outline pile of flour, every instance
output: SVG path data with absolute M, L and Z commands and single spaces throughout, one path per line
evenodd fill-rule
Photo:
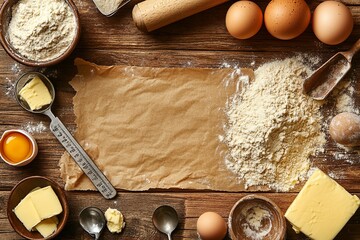
M 320 113 L 321 102 L 315 101 L 302 93 L 302 80 L 312 71 L 298 58 L 291 58 L 267 63 L 259 67 L 255 72 L 255 79 L 246 90 L 233 96 L 227 104 L 226 112 L 228 121 L 225 131 L 224 141 L 228 145 L 229 153 L 226 159 L 227 167 L 236 174 L 246 187 L 253 186 L 265 186 L 278 191 L 287 191 L 294 187 L 299 181 L 304 179 L 310 167 L 309 156 L 313 154 L 318 150 L 322 150 L 322 146 L 325 142 L 325 137 L 321 130 L 322 117 Z
M 20 54 L 28 59 L 36 61 L 46 61 L 54 59 L 63 54 L 69 47 L 75 36 L 76 30 L 76 23 L 74 13 L 66 1 L 62 0 L 53 0 L 49 1 L 39 0 L 21 0 L 12 8 L 12 17 L 9 24 L 8 33 L 9 40 L 11 44 Z

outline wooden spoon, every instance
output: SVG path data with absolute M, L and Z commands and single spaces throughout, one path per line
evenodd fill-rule
M 351 62 L 353 57 L 360 49 L 360 39 L 355 43 L 350 50 L 343 52 L 338 52 L 320 67 L 315 71 L 304 81 L 303 86 L 304 93 L 309 95 L 314 99 L 318 100 L 322 100 L 326 98 L 330 92 L 334 89 L 337 84 L 346 74 L 350 70 L 351 66 Z

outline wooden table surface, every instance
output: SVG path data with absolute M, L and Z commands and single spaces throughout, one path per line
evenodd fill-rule
M 317 55 L 324 61 L 337 51 L 348 49 L 360 36 L 360 0 L 343 0 L 351 9 L 355 22 L 354 30 L 347 41 L 337 46 L 326 46 L 317 40 L 309 27 L 303 35 L 293 40 L 283 41 L 272 38 L 263 27 L 257 35 L 249 40 L 236 40 L 227 33 L 224 23 L 226 11 L 233 2 L 229 2 L 176 23 L 149 34 L 141 33 L 133 24 L 131 14 L 135 1 L 131 2 L 111 18 L 104 17 L 97 10 L 91 0 L 74 0 L 80 12 L 82 32 L 81 40 L 72 56 L 63 63 L 47 69 L 40 69 L 52 79 L 55 85 L 57 98 L 53 107 L 54 112 L 70 130 L 75 131 L 72 97 L 76 94 L 67 82 L 77 73 L 72 61 L 76 56 L 95 63 L 105 65 L 117 64 L 141 66 L 164 67 L 202 67 L 219 68 L 223 63 L 255 68 L 266 62 L 298 53 Z M 82 230 L 78 222 L 78 214 L 84 207 L 95 206 L 105 211 L 109 207 L 116 207 L 122 211 L 126 219 L 126 227 L 123 233 L 116 236 L 105 230 L 101 239 L 166 239 L 166 236 L 156 231 L 151 221 L 152 212 L 160 205 L 165 204 L 172 205 L 179 212 L 180 222 L 173 235 L 174 239 L 196 239 L 196 221 L 200 214 L 206 211 L 215 211 L 226 219 L 233 204 L 249 192 L 232 193 L 205 191 L 169 190 L 154 190 L 143 192 L 119 191 L 117 198 L 112 200 L 105 200 L 98 192 L 66 192 L 71 210 L 69 220 L 59 239 L 92 239 L 89 235 Z M 6 217 L 6 205 L 9 193 L 13 186 L 23 178 L 34 175 L 47 176 L 65 186 L 59 174 L 58 162 L 64 150 L 49 130 L 33 134 L 39 144 L 39 155 L 30 165 L 20 168 L 13 168 L 0 161 L 0 239 L 22 239 L 13 230 Z M 20 74 L 33 69 L 14 62 L 1 47 L 0 55 L 0 132 L 10 129 L 23 128 L 29 121 L 35 125 L 42 121 L 46 125 L 50 124 L 47 117 L 26 112 L 15 102 L 12 85 Z M 345 152 L 337 147 L 332 141 L 328 140 L 325 152 L 312 160 L 314 165 L 335 176 L 337 181 L 349 191 L 360 196 L 360 162 L 358 154 Z M 343 240 L 360 240 L 360 211 L 358 211 L 336 238 Z M 285 212 L 302 186 L 297 186 L 292 192 L 286 193 L 264 192 L 258 193 L 273 200 Z M 360 57 L 354 59 L 351 75 L 356 90 L 360 91 L 360 68 Z M 296 235 L 288 223 L 287 239 L 307 239 L 302 235 Z M 258 4 L 264 10 L 268 2 L 267 0 L 258 0 Z M 312 11 L 321 1 L 309 1 Z M 344 153 L 342 160 L 335 160 L 334 153 Z M 359 103 L 360 99 L 355 93 L 355 100 Z

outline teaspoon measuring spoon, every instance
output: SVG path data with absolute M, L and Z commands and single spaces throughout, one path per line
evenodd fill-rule
M 106 223 L 106 220 L 104 215 L 102 211 L 99 209 L 95 207 L 90 207 L 83 209 L 80 213 L 79 217 L 79 221 L 82 228 L 92 236 L 95 237 L 95 240 L 99 239 L 101 233 Z
M 35 72 L 30 72 L 22 75 L 17 81 L 15 86 L 16 98 L 19 104 L 26 110 L 32 113 L 48 115 L 47 116 L 51 119 L 50 128 L 51 131 L 68 152 L 83 171 L 87 175 L 94 185 L 99 191 L 106 199 L 110 199 L 116 196 L 117 192 L 105 176 L 98 168 L 88 155 L 76 140 L 71 134 L 60 120 L 59 118 L 55 117 L 51 110 L 51 107 L 54 101 L 55 97 L 55 90 L 53 85 L 49 79 L 41 73 Z M 38 110 L 31 110 L 27 103 L 21 99 L 19 93 L 22 88 L 30 81 L 35 77 L 39 77 L 48 89 L 52 98 L 51 103 Z
M 152 218 L 153 223 L 156 228 L 161 232 L 167 235 L 168 236 L 168 240 L 171 240 L 171 234 L 175 229 L 177 226 L 179 221 L 178 216 L 176 211 L 173 207 L 165 205 L 157 208 L 154 212 Z

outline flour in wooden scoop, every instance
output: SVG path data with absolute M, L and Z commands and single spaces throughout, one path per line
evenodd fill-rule
M 227 167 L 238 176 L 247 188 L 251 186 L 262 186 L 279 191 L 287 191 L 293 188 L 299 181 L 304 179 L 310 167 L 309 157 L 318 150 L 322 150 L 322 146 L 325 142 L 324 133 L 321 132 L 322 117 L 320 113 L 321 102 L 314 100 L 302 93 L 302 81 L 311 71 L 298 57 L 267 63 L 255 70 L 255 80 L 245 91 L 235 94 L 228 102 L 226 110 L 228 120 L 225 130 L 224 141 L 227 145 L 229 150 L 226 160 Z

